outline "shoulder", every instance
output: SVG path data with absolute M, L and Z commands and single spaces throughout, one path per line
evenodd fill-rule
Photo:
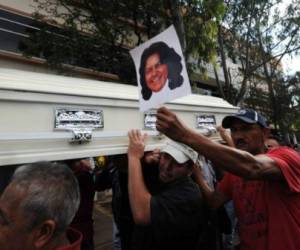
M 196 200 L 197 202 L 201 202 L 202 195 L 200 190 L 196 183 L 189 178 L 185 178 L 180 180 L 179 180 L 167 185 L 160 193 L 152 197 L 156 202 L 162 202 L 164 201 L 172 203 L 183 203 L 188 202 L 192 200 Z
M 295 150 L 289 147 L 285 146 L 278 146 L 280 147 L 275 147 L 269 150 L 266 154 L 279 154 L 285 152 L 283 153 L 294 154 L 298 154 Z
M 176 182 L 171 186 L 170 187 L 169 191 L 172 192 L 183 195 L 190 194 L 199 195 L 197 194 L 201 195 L 201 192 L 197 184 L 189 177 L 188 178 L 184 178 Z
M 279 147 L 272 149 L 265 154 L 268 157 L 274 160 L 277 164 L 281 165 L 284 162 L 288 164 L 294 164 L 299 166 L 300 168 L 300 157 L 299 153 L 292 149 L 288 147 Z
M 183 225 L 190 221 L 190 227 L 193 223 L 197 223 L 203 214 L 203 202 L 200 190 L 195 186 L 192 181 L 184 181 L 168 187 L 159 194 L 151 197 L 151 220 L 152 224 L 163 226 L 167 226 Z
M 290 148 L 286 147 L 279 147 L 266 152 L 266 156 L 271 158 L 275 162 L 277 166 L 280 170 L 290 190 L 294 192 L 300 192 L 300 155 L 294 150 Z

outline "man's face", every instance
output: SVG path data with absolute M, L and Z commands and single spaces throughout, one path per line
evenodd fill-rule
M 236 147 L 237 148 L 248 152 L 254 155 L 265 152 L 265 147 L 264 143 L 265 139 L 267 136 L 268 129 L 264 128 L 262 128 L 257 124 L 249 124 L 244 122 L 237 119 L 235 120 L 234 120 L 230 129 L 231 131 L 231 136 Z
M 20 208 L 20 205 L 25 196 L 25 192 L 20 191 L 15 185 L 9 184 L 0 198 L 0 250 L 29 250 L 34 249 L 32 241 L 31 242 L 32 237 L 31 233 L 26 226 L 27 224 L 27 219 Z
M 145 163 L 150 164 L 148 165 L 154 164 L 152 165 L 157 165 L 159 163 L 160 159 L 160 149 L 157 148 L 152 151 L 146 152 L 145 151 L 144 158 Z
M 157 53 L 150 55 L 146 61 L 145 70 L 145 80 L 148 87 L 148 88 L 154 92 L 157 92 L 161 90 L 165 84 L 168 77 L 168 68 L 166 64 L 161 64 L 160 59 L 160 57 L 158 53 Z
M 191 171 L 187 165 L 187 163 L 180 164 L 176 162 L 176 161 L 173 157 L 166 153 L 162 153 L 160 158 L 159 165 L 159 176 L 160 180 L 164 183 L 167 183 L 175 180 L 182 177 L 187 176 L 191 173 Z

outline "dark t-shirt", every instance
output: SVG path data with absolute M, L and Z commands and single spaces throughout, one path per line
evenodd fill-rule
M 165 249 L 180 250 L 191 250 L 196 249 L 202 230 L 203 210 L 201 192 L 195 183 L 189 178 L 184 178 L 163 186 L 159 193 L 151 197 L 151 224 L 148 226 L 135 228 L 132 249 L 155 250 Z

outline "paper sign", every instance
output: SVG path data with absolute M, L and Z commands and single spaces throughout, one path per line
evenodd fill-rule
M 130 51 L 130 53 L 134 61 L 137 74 L 138 87 L 139 91 L 140 111 L 143 112 L 152 108 L 157 108 L 162 104 L 183 96 L 191 94 L 191 89 L 184 59 L 179 40 L 173 25 L 158 35 Z

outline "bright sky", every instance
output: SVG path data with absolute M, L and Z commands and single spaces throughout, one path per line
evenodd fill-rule
M 300 57 L 299 55 L 291 59 L 290 57 L 286 56 L 283 60 L 282 62 L 284 70 L 286 74 L 292 74 L 296 72 L 296 71 L 300 71 Z
M 300 71 L 300 55 L 295 56 L 295 55 L 291 57 L 289 56 L 285 56 L 282 60 L 282 65 L 285 73 L 288 74 L 292 74 L 296 72 L 296 71 Z M 283 1 L 280 5 L 280 11 L 281 9 L 283 14 L 285 12 L 288 5 L 289 4 L 293 1 L 291 0 L 283 0 Z M 294 0 L 294 2 L 299 2 L 299 0 Z

